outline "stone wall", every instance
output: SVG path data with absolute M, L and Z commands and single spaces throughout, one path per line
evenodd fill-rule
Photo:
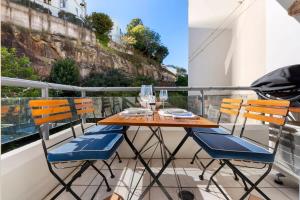
M 13 24 L 27 28 L 30 30 L 36 31 L 47 32 L 51 34 L 62 35 L 69 37 L 86 42 L 94 44 L 96 43 L 96 39 L 95 34 L 91 31 L 83 27 L 78 26 L 56 17 L 43 13 L 37 11 L 21 5 L 13 3 L 8 0 L 1 0 L 1 22 L 13 23 Z
M 51 34 L 46 32 L 32 31 L 28 29 L 8 23 L 1 22 L 1 43 L 3 47 L 16 48 L 19 55 L 25 55 L 29 57 L 33 66 L 40 76 L 45 78 L 49 76 L 53 62 L 58 59 L 67 57 L 75 60 L 80 68 L 80 73 L 82 78 L 86 78 L 91 73 L 102 72 L 111 69 L 118 69 L 131 77 L 139 75 L 148 76 L 153 78 L 158 81 L 168 83 L 175 83 L 175 75 L 169 72 L 160 65 L 148 59 L 138 55 L 131 54 L 113 49 L 105 49 L 98 44 L 93 44 L 58 34 Z

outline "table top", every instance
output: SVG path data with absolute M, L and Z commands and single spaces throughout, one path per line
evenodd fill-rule
M 109 117 L 102 120 L 98 121 L 98 124 L 105 125 L 112 125 L 133 126 L 149 126 L 170 127 L 178 127 L 191 128 L 195 127 L 210 128 L 215 128 L 220 127 L 215 123 L 207 119 L 200 117 L 193 119 L 175 119 L 172 117 L 164 117 L 160 116 L 157 112 L 154 112 L 154 114 L 155 115 L 146 117 L 147 116 L 126 116 L 118 114 Z

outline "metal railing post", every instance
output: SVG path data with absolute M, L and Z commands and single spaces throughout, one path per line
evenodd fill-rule
M 201 116 L 204 117 L 205 113 L 205 103 L 204 90 L 202 89 L 200 90 L 201 98 Z
M 42 98 L 48 98 L 49 96 L 49 92 L 48 88 L 42 88 L 41 91 L 42 94 L 41 95 Z
M 83 124 L 86 123 L 86 115 L 85 113 L 82 117 L 82 122 Z M 81 97 L 86 97 L 86 92 L 87 91 L 83 90 L 81 92 Z
M 47 123 L 45 124 L 41 127 L 41 129 L 43 137 L 45 140 L 49 140 L 49 124 Z M 49 96 L 49 91 L 47 87 L 43 88 L 41 90 L 41 97 L 44 98 L 48 98 Z

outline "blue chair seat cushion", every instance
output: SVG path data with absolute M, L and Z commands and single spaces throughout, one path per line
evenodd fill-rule
M 79 161 L 82 160 L 108 160 L 120 145 L 123 140 L 123 134 L 99 134 L 97 135 L 85 135 L 75 138 L 69 142 L 62 145 L 48 152 L 48 161 L 51 162 Z
M 122 133 L 123 129 L 123 126 L 115 125 L 95 125 L 90 127 L 85 130 L 85 135 L 101 134 L 118 133 Z
M 246 140 L 242 138 L 231 135 L 217 134 L 194 133 L 193 139 L 213 158 L 216 159 L 230 159 L 241 160 L 254 161 L 268 163 L 274 163 L 274 158 L 273 154 L 264 148 L 257 145 Z
M 200 128 L 196 127 L 198 128 L 192 128 L 192 131 L 195 133 L 203 133 L 218 134 L 231 134 L 229 133 L 224 129 L 222 128 L 202 128 L 198 127 Z

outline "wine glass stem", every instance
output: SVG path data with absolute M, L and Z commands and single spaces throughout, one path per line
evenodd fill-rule
M 163 101 L 163 110 L 164 108 L 164 99 Z

